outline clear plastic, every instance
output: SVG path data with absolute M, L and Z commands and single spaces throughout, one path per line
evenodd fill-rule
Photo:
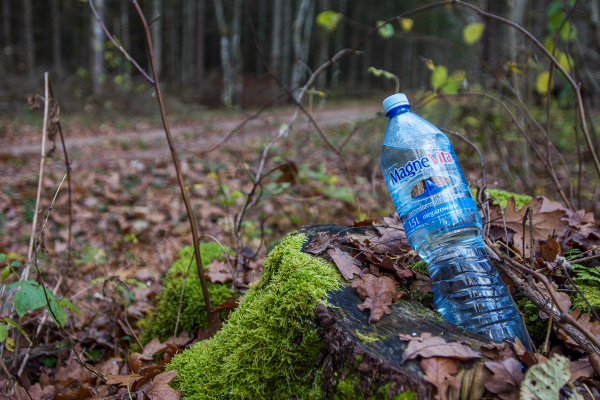
M 388 111 L 389 121 L 384 140 L 381 158 L 381 167 L 385 181 L 399 216 L 404 226 L 410 244 L 428 264 L 434 295 L 433 301 L 437 310 L 445 319 L 466 329 L 496 340 L 515 340 L 516 335 L 528 347 L 522 321 L 503 281 L 487 256 L 482 244 L 480 216 L 449 140 L 439 129 L 421 117 L 409 111 L 409 107 L 402 107 Z

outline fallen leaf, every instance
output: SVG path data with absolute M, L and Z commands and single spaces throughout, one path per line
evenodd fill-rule
M 360 297 L 365 303 L 358 305 L 359 310 L 363 311 L 370 308 L 371 312 L 369 319 L 369 323 L 378 321 L 384 314 L 391 314 L 391 310 L 389 307 L 398 297 L 396 286 L 394 280 L 385 276 L 381 277 L 377 277 L 373 275 L 363 275 L 363 278 L 356 278 L 352 283 L 352 287 L 356 287 Z
M 553 202 L 543 196 L 538 196 L 525 205 L 518 211 L 513 197 L 508 199 L 507 205 L 504 209 L 504 218 L 507 229 L 514 232 L 512 243 L 513 247 L 520 251 L 526 258 L 530 257 L 530 251 L 531 243 L 529 222 L 528 221 L 523 233 L 523 220 L 529 207 L 532 209 L 532 221 L 535 250 L 539 251 L 539 239 L 554 235 L 562 237 L 569 231 L 569 225 L 560 219 L 566 215 L 566 209 L 556 202 Z M 503 221 L 499 207 L 493 207 L 490 216 L 491 225 L 503 228 Z M 523 238 L 525 238 L 525 249 L 523 249 Z
M 584 210 L 579 210 L 573 213 L 571 210 L 567 210 L 567 216 L 562 218 L 561 220 L 566 222 L 572 227 L 578 229 L 582 227 L 582 225 L 591 224 L 595 224 L 594 214 L 591 212 L 588 213 Z
M 423 379 L 436 387 L 438 391 L 434 399 L 447 400 L 447 392 L 450 386 L 457 389 L 461 389 L 461 381 L 454 376 L 458 371 L 460 364 L 458 360 L 449 358 L 439 357 L 425 358 L 420 362 L 420 366 L 425 374 Z
M 304 251 L 312 254 L 317 255 L 321 253 L 327 249 L 332 246 L 334 237 L 331 233 L 327 232 L 319 232 L 315 238 L 304 248 Z
M 565 357 L 557 355 L 544 364 L 533 365 L 527 372 L 521 386 L 521 400 L 536 400 L 559 399 L 559 390 L 569 381 L 571 374 L 569 366 L 569 360 Z
M 432 291 L 431 278 L 418 272 L 414 271 L 414 275 L 418 278 L 410 285 L 410 291 L 417 292 L 423 294 L 431 293 Z
M 578 379 L 582 377 L 589 378 L 595 371 L 588 358 L 583 358 L 576 361 L 571 361 L 570 366 L 571 377 L 570 380 L 571 383 L 575 382 Z
M 600 375 L 600 355 L 594 353 L 589 356 L 590 365 L 591 364 L 597 374 Z
M 581 309 L 578 308 L 570 315 L 577 320 L 578 324 L 579 323 L 586 329 L 596 337 L 600 337 L 600 323 L 597 321 L 593 321 L 588 313 L 583 314 L 577 318 L 579 313 L 575 312 Z M 557 332 L 557 337 L 563 340 L 566 346 L 572 350 L 576 350 L 584 353 L 585 351 L 569 336 L 560 328 Z
M 214 314 L 213 318 L 206 329 L 199 329 L 198 334 L 198 341 L 206 340 L 209 339 L 217 333 L 222 327 L 222 323 L 220 318 L 218 314 Z
M 159 339 L 155 337 L 149 342 L 144 346 L 143 352 L 139 359 L 143 361 L 149 361 L 153 360 L 153 357 L 156 353 L 164 351 L 167 348 L 165 344 L 161 343 Z
M 179 400 L 181 397 L 181 393 L 180 393 L 169 386 L 168 383 L 177 376 L 177 371 L 169 371 L 155 376 L 147 391 L 145 393 L 147 397 L 151 400 Z
M 229 265 L 225 261 L 217 260 L 207 265 L 208 271 L 204 274 L 214 283 L 224 283 L 231 282 L 233 279 Z
M 424 358 L 437 357 L 446 357 L 464 360 L 472 358 L 480 358 L 482 354 L 473 350 L 468 346 L 464 344 L 456 342 L 449 343 L 443 338 L 439 336 L 434 336 L 430 333 L 424 332 L 418 338 L 407 335 L 399 335 L 399 338 L 404 341 L 410 341 L 403 353 L 401 362 L 403 363 L 407 360 L 413 359 L 419 356 Z
M 327 250 L 327 252 L 330 256 L 334 262 L 344 278 L 344 279 L 348 280 L 353 278 L 353 275 L 360 275 L 361 271 L 358 267 L 362 264 L 350 255 L 350 254 L 342 252 L 338 247 Z
M 565 310 L 569 310 L 572 304 L 572 302 L 568 294 L 564 292 L 559 292 L 555 291 L 555 295 L 557 300 L 560 307 Z M 550 318 L 546 313 L 539 309 L 539 317 L 543 320 Z M 550 296 L 545 288 L 541 288 L 541 291 L 545 294 L 548 299 Z M 553 304 L 553 307 L 556 308 L 556 304 Z
M 136 383 L 140 380 L 144 378 L 144 377 L 140 375 L 135 374 L 133 375 L 111 375 L 107 376 L 107 380 L 105 383 L 108 385 L 122 385 L 130 388 L 134 387 Z
M 541 252 L 542 258 L 546 261 L 551 262 L 555 262 L 556 256 L 561 255 L 561 248 L 560 244 L 556 238 L 549 236 L 547 241 L 541 246 Z
M 514 400 L 518 399 L 519 393 L 519 386 L 524 378 L 521 368 L 520 362 L 514 358 L 505 358 L 498 361 L 490 361 L 483 363 L 493 374 L 486 382 L 485 386 L 487 390 L 498 395 L 503 400 Z
M 491 359 L 497 361 L 508 358 L 514 358 L 514 354 L 507 343 L 492 343 L 481 346 L 480 349 L 481 353 L 486 357 Z

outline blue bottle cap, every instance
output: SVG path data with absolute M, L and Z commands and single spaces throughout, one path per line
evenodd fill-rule
M 383 102 L 383 107 L 385 111 L 386 115 L 391 109 L 401 106 L 406 106 L 410 105 L 407 98 L 405 94 L 401 93 L 397 93 L 386 98 Z

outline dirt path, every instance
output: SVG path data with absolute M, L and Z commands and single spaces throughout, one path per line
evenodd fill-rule
M 180 126 L 173 127 L 171 131 L 176 143 L 179 136 L 192 139 L 191 143 L 186 140 L 186 147 L 203 148 L 209 149 L 223 141 L 231 131 L 242 124 L 248 118 L 243 116 L 236 116 L 229 119 L 220 116 L 207 120 L 197 121 Z M 104 148 L 117 144 L 129 142 L 142 142 L 149 146 L 148 150 L 151 151 L 152 144 L 164 144 L 164 131 L 160 129 L 152 129 L 141 132 L 132 131 L 113 134 L 100 134 L 94 137 L 69 137 L 70 133 L 66 132 L 66 140 L 67 149 Z M 314 118 L 318 125 L 323 129 L 361 121 L 373 116 L 381 107 L 377 104 L 368 104 L 363 107 L 348 107 L 315 111 Z M 292 115 L 292 111 L 287 112 L 265 113 L 261 117 L 247 122 L 244 127 L 230 137 L 229 141 L 248 140 L 257 136 L 264 135 L 272 136 L 276 134 L 281 124 L 288 122 Z M 26 145 L 12 145 L 4 140 L 0 140 L 0 155 L 13 156 L 21 156 L 40 152 L 40 143 Z M 295 125 L 297 129 L 307 126 L 308 120 L 306 116 L 301 115 Z M 267 132 L 269 124 L 271 133 Z

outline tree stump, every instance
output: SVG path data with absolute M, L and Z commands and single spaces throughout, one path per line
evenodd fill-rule
M 329 397 L 349 395 L 340 391 L 342 387 L 356 398 L 379 398 L 428 399 L 438 391 L 424 379 L 424 375 L 419 365 L 419 360 L 409 360 L 403 363 L 402 356 L 409 342 L 400 340 L 399 335 L 404 334 L 418 337 L 423 333 L 430 333 L 434 336 L 442 336 L 447 342 L 462 342 L 479 352 L 480 346 L 499 343 L 468 331 L 442 319 L 439 315 L 418 303 L 400 300 L 391 305 L 391 315 L 385 315 L 377 322 L 369 324 L 369 313 L 360 311 L 356 306 L 363 302 L 350 284 L 345 284 L 343 288 L 330 294 L 328 300 L 330 307 L 318 305 L 315 312 L 322 342 L 317 362 L 322 378 L 323 389 Z M 448 399 L 476 399 L 483 396 L 485 389 L 485 379 L 491 375 L 480 359 L 461 361 L 461 368 L 456 376 L 462 383 L 460 389 L 449 388 L 447 393 L 437 394 L 435 398 Z M 332 225 L 310 225 L 301 230 L 308 238 L 304 248 L 320 231 L 335 234 L 342 232 L 365 233 L 370 227 L 350 228 Z M 321 257 L 328 258 L 327 253 L 322 253 Z

